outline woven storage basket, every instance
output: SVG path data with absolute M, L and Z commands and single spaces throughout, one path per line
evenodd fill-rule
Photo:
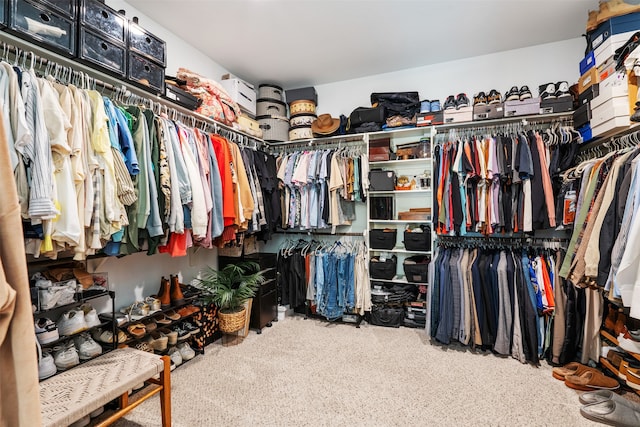
M 258 94 L 259 98 L 265 98 L 276 99 L 284 102 L 284 93 L 282 88 L 278 86 L 269 84 L 259 84 L 259 92 Z
M 232 333 L 237 331 L 243 328 L 245 323 L 246 309 L 244 306 L 239 312 L 231 313 L 224 313 L 220 311 L 218 312 L 219 324 L 219 328 L 221 332 L 226 333 Z
M 255 118 L 260 123 L 260 127 L 263 131 L 263 140 L 271 142 L 283 142 L 288 140 L 289 122 L 286 117 L 259 116 Z
M 286 104 L 282 101 L 273 99 L 259 98 L 256 104 L 257 108 L 256 113 L 257 116 L 287 116 L 287 109 Z

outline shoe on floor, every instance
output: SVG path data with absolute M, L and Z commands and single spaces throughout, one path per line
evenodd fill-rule
M 82 334 L 74 339 L 74 344 L 77 349 L 80 360 L 86 360 L 91 359 L 103 353 L 103 348 L 87 333 L 84 334 Z
M 613 400 L 605 401 L 581 407 L 580 412 L 587 419 L 597 422 L 620 427 L 636 427 L 640 425 L 640 411 L 637 411 L 630 407 Z
M 70 341 L 63 346 L 58 346 L 54 348 L 54 361 L 57 368 L 62 371 L 70 368 L 79 364 L 80 362 L 78 353 L 74 345 L 73 341 Z
M 195 351 L 190 347 L 188 343 L 184 342 L 179 344 L 178 345 L 177 347 L 184 362 L 192 359 L 195 355 Z
M 573 389 L 586 391 L 599 390 L 614 390 L 620 387 L 617 380 L 606 376 L 597 370 L 592 371 L 586 371 L 579 375 L 568 375 L 565 380 L 565 385 Z
M 84 317 L 84 312 L 79 309 L 76 309 L 65 312 L 58 321 L 59 333 L 64 336 L 69 336 L 83 331 L 89 328 L 88 327 Z
M 571 362 L 561 367 L 554 367 L 552 370 L 552 376 L 558 380 L 565 381 L 568 375 L 580 375 L 584 372 L 589 371 L 597 371 L 597 369 L 584 365 L 578 362 Z
M 605 401 L 612 400 L 624 404 L 640 407 L 639 405 L 621 396 L 615 392 L 610 390 L 594 390 L 596 391 L 585 392 L 580 394 L 579 399 L 580 403 L 584 405 L 588 405 L 598 403 Z
M 175 347 L 171 347 L 168 351 L 168 353 L 167 353 L 170 357 L 171 361 L 177 366 L 181 365 L 183 361 L 182 356 L 179 350 Z
M 41 344 L 45 344 L 53 342 L 59 339 L 59 335 L 58 328 L 55 323 L 51 320 L 47 318 L 39 318 L 35 323 L 35 333 L 38 340 Z

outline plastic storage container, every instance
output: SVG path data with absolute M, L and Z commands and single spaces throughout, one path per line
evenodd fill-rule
M 82 26 L 80 30 L 78 52 L 78 58 L 89 63 L 94 67 L 100 68 L 105 70 L 120 77 L 124 77 L 126 72 L 126 61 L 127 55 L 125 46 L 112 43 L 109 39 L 101 35 L 95 34 Z

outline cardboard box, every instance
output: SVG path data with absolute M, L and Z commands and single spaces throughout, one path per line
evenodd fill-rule
M 586 56 L 585 58 L 581 60 L 579 65 L 580 71 L 580 75 L 582 75 L 586 73 L 589 69 L 595 66 L 596 66 L 595 60 L 595 56 L 594 51 L 590 51 Z
M 594 109 L 607 101 L 612 99 L 623 98 L 628 103 L 629 88 L 627 72 L 617 72 L 610 76 L 599 84 L 599 93 L 591 102 L 591 108 Z
M 504 106 L 504 117 L 512 117 L 526 115 L 535 115 L 540 113 L 540 98 L 536 97 L 523 100 L 505 101 Z
M 480 106 L 473 106 L 473 121 L 483 120 L 498 119 L 504 117 L 504 107 L 502 103 L 497 103 L 493 104 L 489 104 Z
M 612 36 L 624 33 L 637 31 L 640 27 L 640 12 L 633 13 L 614 17 L 600 24 L 590 35 L 592 48 L 596 49 Z
M 224 79 L 220 82 L 222 86 L 232 99 L 242 108 L 250 114 L 255 116 L 256 112 L 256 92 L 254 86 L 237 78 L 232 78 L 228 79 Z
M 571 96 L 566 96 L 561 98 L 556 98 L 541 100 L 540 107 L 540 114 L 547 114 L 564 112 L 573 111 L 573 100 Z
M 418 127 L 436 125 L 444 123 L 444 111 L 440 111 L 436 112 L 418 113 L 417 118 L 416 126 Z
M 614 98 L 610 98 L 598 105 L 592 106 L 592 116 L 590 122 L 594 136 L 599 136 L 603 135 L 603 132 L 613 128 L 628 127 L 630 123 L 629 119 L 631 114 L 628 102 L 627 97 L 616 97 Z
M 583 92 L 591 86 L 600 82 L 597 68 L 593 67 L 580 77 L 578 83 L 578 92 L 581 93 Z
M 607 39 L 600 45 L 594 49 L 594 53 L 597 67 L 607 62 L 608 59 L 614 56 L 616 49 L 617 49 L 624 45 L 635 32 L 635 30 L 633 31 L 627 32 L 613 35 Z
M 473 119 L 473 107 L 469 106 L 470 107 L 463 107 L 459 109 L 452 109 L 444 110 L 444 123 L 454 123 L 471 122 Z

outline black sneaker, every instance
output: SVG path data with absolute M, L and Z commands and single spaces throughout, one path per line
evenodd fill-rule
M 478 92 L 473 98 L 473 107 L 478 106 L 487 105 L 487 95 L 484 94 L 484 92 Z
M 532 94 L 529 88 L 525 85 L 526 86 L 522 86 L 519 91 L 519 100 L 521 101 L 532 98 Z
M 556 82 L 556 88 L 555 97 L 558 98 L 566 97 L 571 95 L 569 91 L 569 87 L 567 82 L 566 81 Z
M 493 104 L 500 103 L 501 101 L 501 93 L 494 89 L 492 89 L 487 97 L 488 104 Z
M 200 332 L 200 328 L 196 326 L 189 322 L 183 322 L 182 324 L 182 328 L 187 331 L 192 335 L 198 334 Z
M 459 109 L 463 107 L 467 107 L 471 104 L 469 104 L 469 100 L 466 95 L 465 93 L 461 93 L 457 95 L 456 102 L 456 109 Z
M 455 109 L 456 107 L 456 100 L 454 96 L 453 95 L 449 95 L 451 96 L 448 96 L 444 103 L 443 108 L 444 110 Z
M 519 100 L 520 98 L 520 91 L 517 86 L 514 86 L 506 92 L 505 97 L 505 101 L 512 101 Z
M 548 99 L 552 99 L 556 97 L 556 88 L 554 84 L 555 83 L 548 83 L 539 86 L 539 90 L 540 98 L 543 100 Z

